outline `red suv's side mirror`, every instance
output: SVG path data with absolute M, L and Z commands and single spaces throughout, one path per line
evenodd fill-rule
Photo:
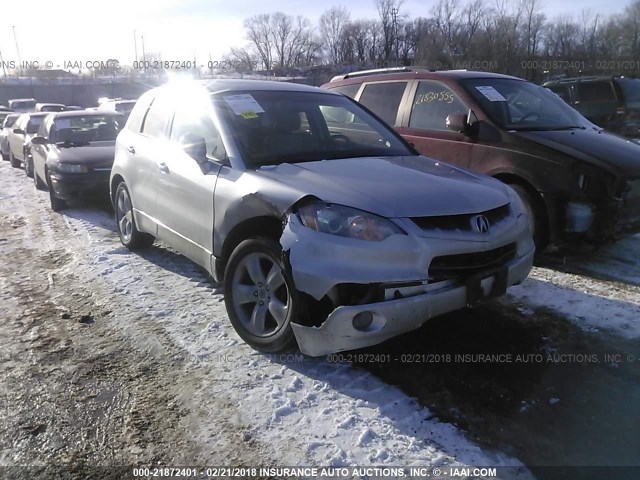
M 477 133 L 478 125 L 478 119 L 474 112 L 470 109 L 467 114 L 458 113 L 450 114 L 446 117 L 445 123 L 446 127 L 450 130 L 461 133 L 467 136 L 472 136 Z
M 467 115 L 465 114 L 453 113 L 455 114 L 449 114 L 446 118 L 445 124 L 448 129 L 456 132 L 463 133 L 467 130 Z

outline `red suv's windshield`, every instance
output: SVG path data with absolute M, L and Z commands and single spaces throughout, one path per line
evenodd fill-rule
M 468 79 L 461 82 L 465 88 L 476 100 L 488 116 L 501 127 L 510 130 L 555 130 L 593 127 L 591 123 L 570 107 L 558 96 L 546 88 L 524 81 L 509 79 L 485 78 L 481 79 Z

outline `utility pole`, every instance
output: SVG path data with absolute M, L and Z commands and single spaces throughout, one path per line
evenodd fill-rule
M 14 39 L 18 60 L 19 64 L 20 77 L 21 75 L 22 77 L 23 71 L 22 63 L 18 46 L 18 43 L 15 29 L 15 25 L 12 26 Z
M 393 26 L 394 35 L 395 59 L 398 60 L 399 53 L 398 50 L 398 33 L 397 16 L 399 12 L 398 8 L 394 6 L 394 7 L 391 8 L 391 11 Z
M 141 34 L 142 53 L 143 61 L 144 75 L 146 78 L 147 74 L 146 57 L 145 53 L 144 36 L 142 35 Z
M 134 61 L 137 62 L 138 62 L 138 58 L 137 43 L 137 34 L 135 29 L 133 33 L 134 37 Z

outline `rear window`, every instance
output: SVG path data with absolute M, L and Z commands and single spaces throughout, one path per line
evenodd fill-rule
M 399 106 L 407 84 L 407 82 L 386 82 L 366 85 L 359 101 L 391 126 L 395 125 Z
M 615 101 L 616 99 L 611 83 L 607 82 L 579 82 L 576 86 L 580 101 L 587 102 L 598 102 Z
M 353 99 L 354 99 L 358 92 L 360 88 L 361 84 L 351 84 L 353 85 L 348 85 L 340 86 L 333 88 L 331 88 L 331 90 L 336 92 L 341 93 Z
M 640 102 L 640 79 L 621 78 L 617 80 L 623 91 L 626 102 Z

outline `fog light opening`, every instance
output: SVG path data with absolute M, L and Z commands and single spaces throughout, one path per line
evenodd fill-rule
M 369 328 L 372 323 L 373 319 L 373 314 L 369 311 L 364 311 L 366 312 L 361 312 L 355 315 L 352 322 L 355 329 L 363 331 Z

